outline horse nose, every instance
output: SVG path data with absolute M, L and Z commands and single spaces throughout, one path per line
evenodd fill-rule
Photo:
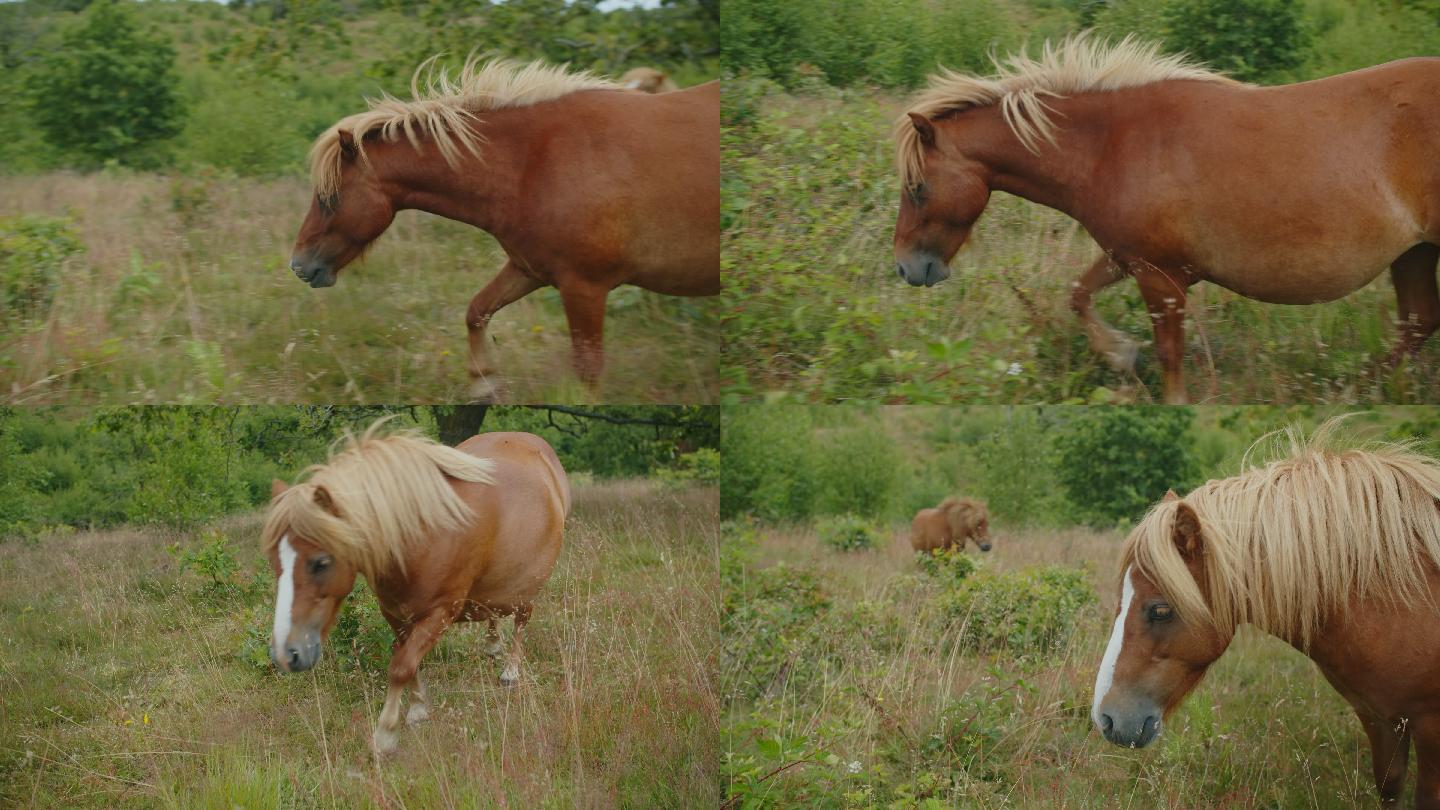
M 979 545 L 982 552 L 987 552 L 991 550 L 991 544 L 987 543 Z
M 302 261 L 297 257 L 292 257 L 289 262 L 289 268 L 294 272 L 298 274 L 302 268 Z
M 905 278 L 905 271 L 903 265 L 897 263 L 895 267 L 898 276 L 903 279 Z
M 298 648 L 292 646 L 287 648 L 289 669 L 292 671 L 300 671 L 302 668 L 301 654 Z
M 1114 724 L 1113 718 L 1107 713 L 1102 713 L 1101 717 L 1102 733 L 1108 738 L 1111 734 L 1113 730 Z

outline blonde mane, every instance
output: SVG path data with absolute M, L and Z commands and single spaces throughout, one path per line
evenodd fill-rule
M 525 64 L 499 58 L 482 62 L 473 54 L 455 76 L 436 66 L 437 54 L 423 62 L 412 75 L 410 101 L 384 94 L 378 99 L 367 99 L 369 110 L 341 119 L 317 138 L 309 153 L 312 184 L 320 197 L 329 198 L 338 192 L 342 152 L 339 133 L 343 130 L 352 135 L 361 159 L 365 160 L 364 135 L 377 132 L 384 141 L 395 142 L 403 135 L 418 151 L 422 135 L 431 138 L 446 162 L 454 167 L 465 151 L 478 158 L 483 138 L 471 125 L 479 120 L 477 113 L 538 104 L 587 89 L 621 89 L 621 85 L 586 71 L 571 72 L 564 66 L 550 66 L 538 61 Z
M 1046 41 L 1038 60 L 1023 52 L 1012 54 L 1004 61 L 992 56 L 996 74 L 986 78 L 941 68 L 911 106 L 896 121 L 892 132 L 897 148 L 897 165 L 905 188 L 911 188 L 923 180 L 923 147 L 908 115 L 915 112 L 930 119 L 967 108 L 998 105 L 1005 121 L 1026 149 L 1037 152 L 1040 141 L 1054 143 L 1055 126 L 1044 98 L 1087 92 L 1102 92 L 1172 80 L 1193 80 L 1241 84 L 1182 55 L 1161 55 L 1159 43 L 1147 43 L 1129 34 L 1116 45 L 1103 38 L 1094 39 L 1087 30 L 1063 39 L 1057 44 Z
M 1334 435 L 1338 419 L 1327 422 L 1307 441 L 1293 428 L 1277 435 L 1276 447 L 1288 445 L 1289 456 L 1250 468 L 1238 476 L 1208 482 L 1182 499 L 1168 499 L 1154 506 L 1128 538 L 1122 554 L 1122 572 L 1133 565 L 1165 594 L 1183 616 L 1201 618 L 1226 636 L 1247 623 L 1306 648 L 1324 619 L 1346 610 L 1352 598 L 1435 604 L 1427 585 L 1426 572 L 1440 566 L 1440 463 L 1402 443 L 1343 449 Z M 1175 544 L 1176 513 L 1183 502 L 1199 517 L 1206 575 L 1205 593 L 1190 574 Z
M 328 463 L 307 468 L 304 480 L 281 493 L 270 506 L 262 532 L 262 545 L 267 554 L 289 532 L 315 543 L 340 560 L 353 565 L 371 581 L 397 567 L 403 574 L 407 549 L 437 533 L 458 530 L 474 519 L 474 514 L 446 479 L 493 484 L 494 461 L 477 458 L 406 430 L 379 437 L 379 428 L 388 418 L 377 421 L 359 438 L 346 434 L 341 451 L 332 450 Z

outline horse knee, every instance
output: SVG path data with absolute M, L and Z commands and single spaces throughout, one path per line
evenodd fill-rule
M 1079 316 L 1083 316 L 1088 312 L 1091 307 L 1092 301 L 1092 296 L 1090 291 L 1077 281 L 1073 282 L 1069 302 L 1069 307 L 1073 314 Z

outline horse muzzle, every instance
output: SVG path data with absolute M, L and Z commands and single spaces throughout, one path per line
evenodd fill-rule
M 988 552 L 992 549 L 992 544 L 988 542 L 981 542 L 977 544 L 979 548 L 982 552 Z
M 333 268 L 318 261 L 302 259 L 298 257 L 292 257 L 289 267 L 299 279 L 313 288 L 321 288 L 333 286 L 336 282 L 337 274 Z
M 1112 743 L 1124 747 L 1137 749 L 1146 747 L 1159 736 L 1161 729 L 1161 717 L 1157 707 L 1141 707 L 1134 710 L 1100 711 L 1098 725 L 1104 737 Z
M 287 642 L 282 648 L 272 644 L 271 653 L 272 662 L 282 672 L 302 672 L 310 669 L 319 661 L 321 654 L 321 646 L 319 634 L 308 633 L 298 642 Z
M 897 274 L 909 284 L 916 287 L 931 287 L 949 277 L 951 272 L 949 267 L 937 254 L 918 252 L 897 261 L 896 266 Z

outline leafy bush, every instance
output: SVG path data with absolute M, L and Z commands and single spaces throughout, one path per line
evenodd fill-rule
M 916 561 L 919 568 L 926 575 L 942 582 L 951 584 L 960 582 L 970 577 L 979 568 L 973 558 L 965 553 L 963 549 L 936 549 L 926 552 L 917 552 Z
M 1075 410 L 1065 429 L 1056 436 L 1055 445 L 1058 456 L 1055 472 L 1078 516 L 1085 522 L 1104 528 L 1135 521 L 1169 489 L 1187 490 L 1197 472 L 1190 448 L 1194 412 L 1191 408 L 1166 406 L 1136 406 L 1128 407 L 1097 407 Z
M 1085 610 L 1097 601 L 1084 570 L 1067 567 L 1052 566 L 997 574 L 984 573 L 965 579 L 954 589 L 941 595 L 940 606 L 944 612 L 962 624 L 958 642 L 963 646 L 988 651 L 1007 651 L 1015 655 L 1045 656 L 1063 649 L 1079 626 Z
M 134 164 L 155 164 L 154 146 L 181 131 L 184 119 L 175 70 L 175 51 L 167 36 L 142 31 L 130 5 L 122 0 L 99 0 L 89 6 L 79 24 L 66 32 L 61 46 L 46 53 L 30 71 L 27 88 L 32 100 L 32 116 L 51 142 L 95 165 L 111 160 Z
M 1305 8 L 1299 0 L 1187 0 L 1176 2 L 1172 0 L 1165 7 L 1164 17 L 1168 33 L 1168 47 L 1183 51 L 1243 81 L 1284 80 L 1286 73 L 1301 65 L 1310 44 L 1310 36 L 1302 17 Z
M 740 674 L 736 678 L 745 698 L 758 698 L 782 682 L 813 673 L 819 662 L 805 651 L 823 634 L 822 622 L 831 609 L 831 599 L 812 572 L 783 565 L 754 569 L 747 564 L 743 531 L 739 544 L 732 537 L 722 544 L 722 554 L 731 556 L 731 563 L 722 562 L 723 600 L 721 630 L 724 667 Z
M 84 251 L 71 219 L 36 216 L 21 216 L 0 219 L 0 324 L 9 330 L 17 330 L 44 320 L 48 314 L 68 260 Z
M 198 543 L 188 548 L 182 548 L 178 543 L 167 546 L 167 552 L 178 561 L 181 572 L 190 570 L 205 578 L 205 590 L 212 593 L 231 593 L 237 586 L 236 575 L 241 565 L 231 552 L 228 535 L 220 531 L 211 529 L 201 533 Z
M 836 550 L 844 552 L 871 550 L 880 547 L 880 535 L 869 522 L 857 516 L 848 514 L 823 518 L 817 526 L 817 534 L 822 543 Z
M 718 483 L 721 473 L 721 453 L 715 448 L 701 448 L 693 452 L 682 454 L 674 467 L 657 469 L 657 478 L 667 486 L 678 487 L 695 483 L 710 485 Z
M 802 407 L 771 406 L 726 408 L 722 436 L 724 463 L 721 473 L 721 516 L 727 518 L 745 514 L 775 520 L 802 520 L 813 514 L 815 488 L 812 451 L 812 415 L 809 409 Z

